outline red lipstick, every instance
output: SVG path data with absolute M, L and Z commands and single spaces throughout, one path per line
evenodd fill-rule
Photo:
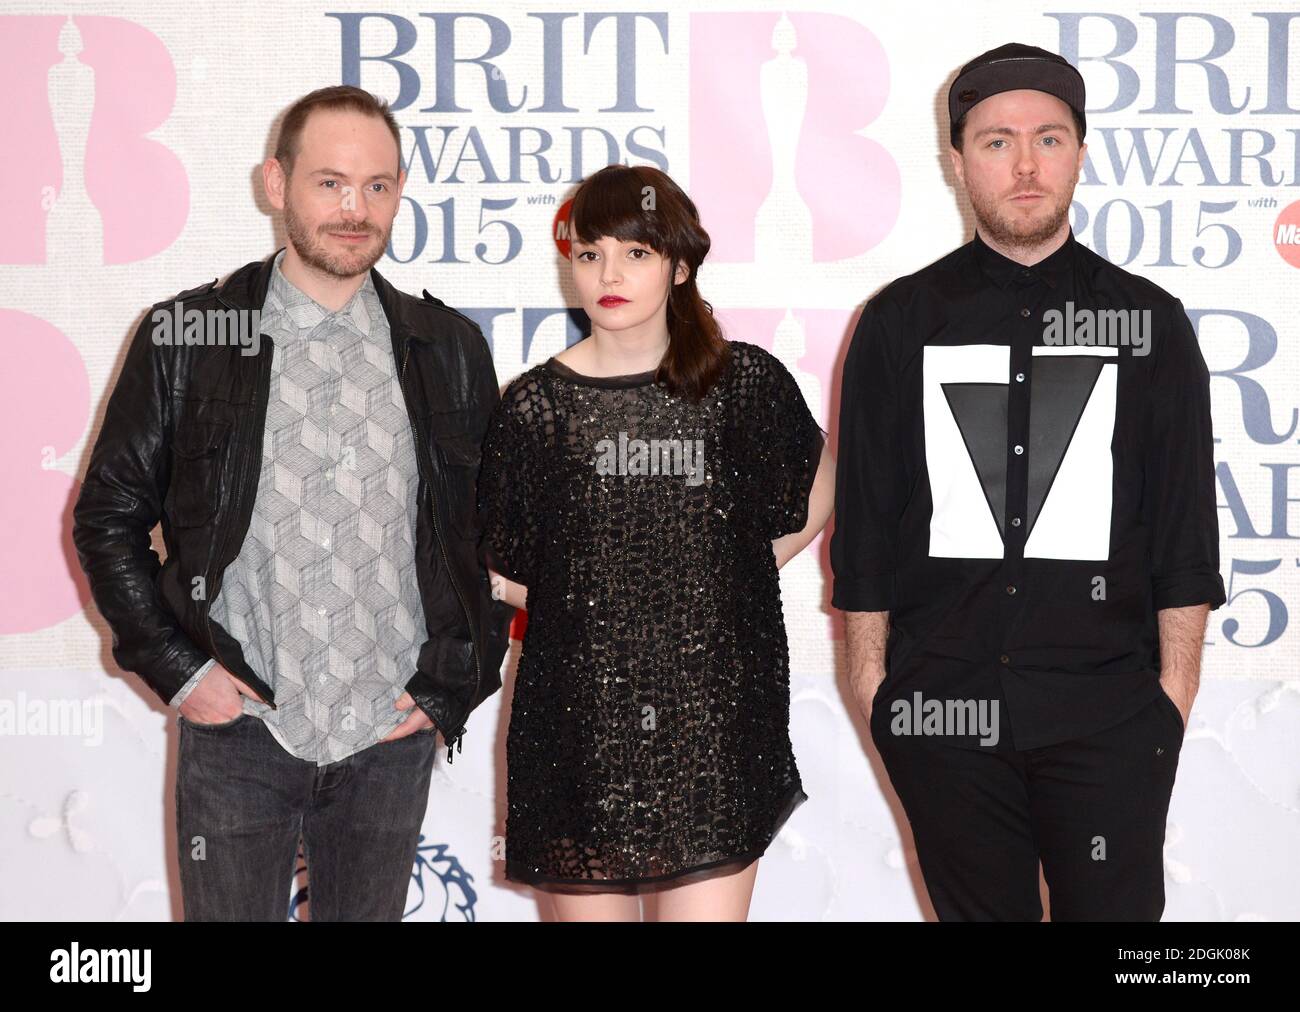
M 628 302 L 630 300 L 614 295 L 607 295 L 602 297 L 598 300 L 598 304 L 605 308 L 612 308 Z

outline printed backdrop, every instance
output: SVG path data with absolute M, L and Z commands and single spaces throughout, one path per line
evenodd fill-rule
M 1202 686 L 1181 758 L 1165 846 L 1169 919 L 1293 919 L 1300 911 L 1300 767 L 1295 744 L 1300 723 L 1300 456 L 1300 7 L 1263 3 L 881 3 L 574 4 L 540 0 L 486 4 L 0 3 L 0 195 L 6 239 L 0 246 L 0 461 L 4 465 L 0 581 L 0 918 L 167 919 L 179 916 L 174 813 L 176 716 L 110 659 L 111 636 L 90 601 L 69 536 L 72 504 L 129 336 L 148 305 L 266 255 L 284 242 L 259 187 L 278 115 L 297 97 L 324 84 L 355 83 L 389 99 L 399 119 L 410 176 L 383 273 L 402 289 L 429 290 L 481 322 L 502 382 L 584 336 L 565 308 L 577 303 L 551 235 L 555 213 L 583 176 L 610 162 L 650 163 L 669 171 L 697 201 L 714 244 L 700 281 L 731 335 L 769 347 L 797 375 L 812 410 L 834 434 L 840 367 L 860 305 L 893 277 L 922 267 L 972 236 L 946 160 L 946 90 L 959 65 L 1012 39 L 1059 51 L 1081 68 L 1088 86 L 1088 160 L 1076 192 L 1072 223 L 1081 242 L 1181 297 L 1196 327 L 1212 377 L 1225 605 L 1210 615 Z M 906 822 L 862 721 L 848 709 L 841 622 L 830 608 L 826 533 L 781 572 L 792 659 L 792 739 L 809 797 L 762 860 L 752 914 L 758 920 L 931 918 Z M 441 750 L 409 901 L 411 920 L 535 919 L 543 915 L 530 892 L 502 879 L 507 729 L 515 642 L 503 691 L 476 711 L 454 766 Z M 285 885 L 286 916 L 304 916 L 301 874 Z

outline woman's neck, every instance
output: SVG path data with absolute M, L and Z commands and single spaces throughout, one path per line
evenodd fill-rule
M 641 335 L 622 330 L 616 334 L 593 328 L 592 334 L 556 356 L 557 360 L 583 374 L 594 376 L 612 376 L 637 374 L 651 371 L 659 365 L 669 345 L 667 330 L 656 332 L 648 330 Z

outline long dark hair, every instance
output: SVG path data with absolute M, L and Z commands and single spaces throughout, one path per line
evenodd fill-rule
M 710 304 L 701 297 L 697 285 L 697 271 L 711 247 L 710 237 L 701 225 L 695 204 L 667 174 L 652 166 L 609 165 L 584 180 L 575 194 L 569 216 L 570 236 L 588 244 L 607 236 L 626 242 L 643 243 L 670 261 L 668 310 L 669 347 L 656 372 L 656 379 L 664 382 L 670 393 L 698 401 L 713 385 L 729 361 L 730 349 Z M 679 285 L 673 282 L 679 264 L 686 264 L 690 276 Z

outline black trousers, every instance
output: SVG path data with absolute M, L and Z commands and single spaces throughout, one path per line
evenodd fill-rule
M 1166 819 L 1184 732 L 1182 717 L 1164 692 L 1126 721 L 1083 738 L 1029 750 L 960 747 L 940 736 L 901 736 L 891 733 L 888 706 L 873 704 L 871 734 L 912 827 L 921 871 L 938 917 L 945 921 L 1039 921 L 1042 917 L 1038 878 L 1039 861 L 1049 890 L 1051 920 L 1156 921 L 1164 910 L 1163 847 Z

